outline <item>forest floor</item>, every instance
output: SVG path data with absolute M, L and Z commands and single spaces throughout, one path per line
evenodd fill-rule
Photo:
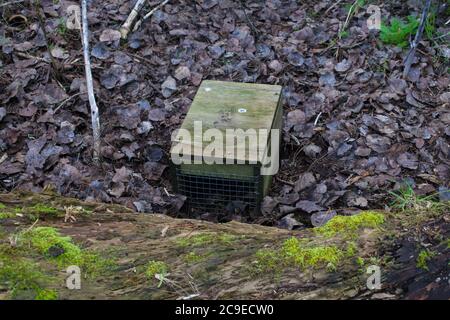
M 92 133 L 86 89 L 80 32 L 67 26 L 74 16 L 66 9 L 79 3 L 61 0 L 40 0 L 40 13 L 28 2 L 0 5 L 0 190 L 5 193 L 0 196 L 0 298 L 217 298 L 260 298 L 449 299 L 449 260 L 450 102 L 448 1 L 433 1 L 430 19 L 409 73 L 403 77 L 403 61 L 414 33 L 406 23 L 382 41 L 382 33 L 368 29 L 369 5 L 378 7 L 384 24 L 395 23 L 394 17 L 420 16 L 423 1 L 293 1 L 171 0 L 122 41 L 118 30 L 132 9 L 133 1 L 91 1 L 89 8 L 90 40 L 95 93 L 99 104 L 102 142 L 101 161 L 97 163 L 92 160 Z M 186 198 L 174 193 L 169 176 L 169 153 L 171 133 L 180 126 L 203 79 L 276 84 L 283 86 L 284 124 L 282 138 L 281 165 L 258 218 L 204 211 L 200 220 L 182 210 Z M 68 290 L 64 284 L 66 266 L 79 265 L 83 271 L 82 290 Z M 366 285 L 368 265 L 380 266 L 382 289 L 370 291 Z M 311 215 L 330 222 L 319 228 L 306 228 Z M 144 6 L 144 13 L 160 2 L 151 0 Z
M 79 30 L 67 28 L 67 20 L 72 21 L 67 9 L 74 2 L 42 0 L 40 10 L 47 37 L 40 28 L 35 8 L 26 3 L 1 6 L 0 47 L 0 188 L 6 191 L 19 190 L 40 191 L 47 185 L 54 185 L 60 194 L 81 199 L 121 204 L 141 212 L 155 212 L 186 217 L 180 210 L 185 198 L 173 194 L 168 171 L 171 132 L 180 126 L 202 79 L 211 79 L 283 85 L 284 128 L 280 170 L 270 193 L 263 203 L 263 216 L 256 222 L 268 225 L 284 224 L 279 220 L 289 212 L 308 215 L 333 210 L 344 215 L 361 209 L 384 208 L 390 201 L 387 191 L 411 186 L 418 195 L 434 195 L 448 201 L 450 115 L 448 26 L 448 3 L 432 4 L 434 23 L 424 35 L 410 72 L 403 78 L 403 59 L 408 49 L 381 42 L 379 32 L 367 30 L 368 5 L 379 5 L 381 15 L 387 24 L 395 17 L 419 16 L 422 9 L 419 1 L 360 1 L 351 9 L 352 2 L 317 1 L 300 4 L 296 1 L 215 1 L 169 1 L 125 41 L 119 39 L 118 30 L 131 10 L 132 1 L 93 1 L 89 9 L 90 37 L 95 93 L 99 104 L 102 135 L 102 162 L 96 165 L 92 160 L 92 137 Z M 232 219 L 210 211 L 205 217 L 212 221 Z M 149 1 L 143 12 L 156 5 L 158 1 Z M 234 218 L 246 222 L 246 216 Z M 410 32 L 403 40 L 414 37 Z
M 298 231 L 236 222 L 218 224 L 199 220 L 177 219 L 164 215 L 135 213 L 123 206 L 81 201 L 77 199 L 61 197 L 49 189 L 40 194 L 22 193 L 0 194 L 0 299 L 262 299 L 450 299 L 450 276 L 448 266 L 450 254 L 449 230 L 448 204 L 425 201 L 416 202 L 414 208 L 399 212 L 364 211 L 358 215 L 334 217 L 323 227 Z M 74 265 L 81 268 L 81 288 L 70 290 L 66 284 L 66 268 Z M 369 268 L 379 268 L 379 282 L 370 277 L 377 275 Z M 367 287 L 379 283 L 379 288 Z

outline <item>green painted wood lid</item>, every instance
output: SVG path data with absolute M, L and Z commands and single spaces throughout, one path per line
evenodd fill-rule
M 261 129 L 271 130 L 272 126 L 281 95 L 282 86 L 274 85 L 205 80 L 201 84 L 198 90 L 181 128 L 189 131 L 192 137 L 192 141 L 185 141 L 181 139 L 173 143 L 171 153 L 175 146 L 180 147 L 181 142 L 184 154 L 201 157 L 203 154 L 203 149 L 212 142 L 202 140 L 203 144 L 193 142 L 195 135 L 199 137 L 200 131 L 194 132 L 194 121 L 201 121 L 201 134 L 204 139 L 203 133 L 208 129 L 214 128 L 220 130 L 225 138 L 226 129 L 241 129 L 245 131 L 252 129 L 256 130 Z M 258 156 L 248 150 L 249 144 L 247 140 L 244 144 L 237 142 L 224 141 L 227 143 L 224 148 L 234 147 L 234 154 L 224 154 L 224 159 L 228 158 L 236 160 L 258 162 Z M 241 151 L 245 150 L 245 155 L 243 158 L 241 153 L 237 151 Z M 267 147 L 267 140 L 265 142 L 259 144 Z M 265 149 L 259 151 L 264 153 Z

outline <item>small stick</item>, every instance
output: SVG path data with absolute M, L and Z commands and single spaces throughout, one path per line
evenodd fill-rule
M 49 55 L 53 73 L 57 79 L 59 77 L 58 68 L 59 70 L 58 64 L 55 59 L 51 53 L 50 45 L 49 45 L 47 33 L 45 27 L 44 18 L 41 13 L 41 9 L 42 5 L 40 0 L 34 0 L 34 7 L 38 20 L 39 26 L 42 30 L 45 44 Z
M 89 35 L 87 13 L 87 0 L 82 0 L 82 39 L 84 59 L 85 64 L 86 82 L 87 89 L 90 107 L 91 109 L 91 118 L 93 134 L 93 157 L 94 161 L 98 161 L 100 156 L 100 125 L 98 108 L 96 102 L 94 94 L 93 83 L 89 51 Z
M 169 2 L 169 0 L 164 0 L 164 1 L 155 7 L 150 11 L 140 20 L 136 23 L 133 29 L 133 32 L 137 31 L 138 27 L 139 28 L 143 21 L 144 21 L 150 17 L 154 12 L 158 10 L 163 6 Z
M 25 233 L 28 232 L 38 223 L 39 219 L 38 217 L 35 222 L 25 231 Z
M 244 4 L 243 0 L 240 0 L 240 4 L 243 11 L 248 24 L 251 30 L 254 34 L 255 39 L 257 39 L 259 35 L 259 33 L 255 26 L 254 26 L 253 22 L 252 22 L 247 14 Z
M 170 194 L 164 186 L 164 191 L 168 197 L 174 196 Z
M 81 94 L 81 92 L 77 92 L 79 93 L 76 93 L 70 96 L 64 100 L 55 108 L 54 113 L 56 113 L 62 106 L 73 98 Z
M 341 39 L 341 35 L 345 30 L 347 27 L 349 23 L 351 18 L 352 18 L 355 13 L 356 7 L 357 9 L 358 0 L 355 0 L 355 1 L 351 6 L 347 15 L 346 19 L 342 28 L 340 32 L 339 33 L 339 39 Z
M 0 4 L 0 7 L 2 7 L 15 4 L 21 3 L 27 1 L 25 0 L 18 0 L 16 1 L 12 1 Z
M 286 184 L 290 186 L 295 186 L 295 183 L 288 181 L 282 179 L 277 176 L 276 175 L 276 180 L 282 183 Z
M 314 122 L 314 126 L 317 126 L 318 120 L 319 122 L 320 117 L 322 114 L 322 112 L 320 112 L 316 118 Z
M 339 0 L 337 1 L 330 6 L 324 13 L 324 16 L 336 6 L 342 2 L 344 0 Z
M 143 7 L 145 3 L 146 0 L 138 0 L 126 20 L 122 25 L 119 31 L 120 31 L 122 38 L 122 39 L 126 39 L 133 23 L 140 11 Z
M 431 0 L 427 0 L 427 1 L 422 12 L 421 20 L 414 39 L 411 43 L 410 48 L 410 49 L 404 60 L 404 67 L 403 76 L 405 79 L 408 74 L 415 56 L 416 51 L 422 35 L 426 22 L 426 20 L 431 3 Z

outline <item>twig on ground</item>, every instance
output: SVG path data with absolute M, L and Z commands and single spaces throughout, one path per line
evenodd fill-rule
M 38 223 L 39 219 L 38 217 L 33 224 L 28 228 L 26 229 L 25 233 L 31 231 L 34 226 Z
M 251 30 L 252 31 L 256 41 L 259 36 L 259 32 L 258 31 L 251 20 L 247 14 L 244 4 L 244 1 L 242 0 L 240 0 L 240 4 L 243 11 L 248 24 Z
M 0 7 L 2 7 L 15 4 L 21 3 L 27 1 L 25 0 L 18 0 L 16 1 L 12 1 L 0 4 Z
M 64 100 L 55 108 L 54 113 L 55 113 L 65 104 L 73 98 L 80 95 L 82 93 L 80 92 L 78 93 L 76 93 L 70 96 Z
M 94 94 L 92 74 L 91 67 L 89 51 L 89 35 L 87 13 L 87 0 L 82 0 L 82 39 L 84 60 L 85 64 L 86 82 L 87 89 L 89 101 L 91 112 L 91 118 L 93 134 L 93 157 L 94 161 L 98 161 L 100 157 L 100 125 L 98 108 L 96 102 Z
M 130 30 L 131 30 L 131 27 L 134 22 L 140 11 L 143 7 L 146 1 L 147 0 L 138 0 L 129 15 L 126 20 L 122 25 L 119 31 L 120 31 L 122 39 L 126 39 Z
M 277 176 L 276 175 L 276 180 L 287 185 L 291 186 L 295 186 L 295 183 L 288 181 L 282 179 Z
M 327 13 L 331 11 L 331 10 L 342 2 L 342 0 L 339 0 L 337 1 L 330 6 L 324 13 L 324 16 L 328 14 Z
M 149 18 L 152 14 L 158 10 L 163 6 L 169 2 L 169 0 L 164 0 L 164 1 L 155 7 L 151 10 L 141 19 L 137 21 L 133 29 L 133 32 L 137 31 L 137 30 L 145 20 Z
M 49 55 L 52 68 L 53 74 L 58 80 L 59 76 L 59 69 L 58 64 L 53 56 L 51 52 L 50 45 L 49 45 L 47 33 L 45 27 L 44 19 L 41 13 L 41 1 L 39 0 L 33 0 L 34 4 L 34 8 L 38 19 L 40 29 L 42 30 L 45 44 Z
M 322 112 L 319 112 L 319 113 L 314 122 L 314 126 L 317 126 L 317 124 L 322 114 Z
M 343 33 L 346 29 L 347 28 L 349 23 L 350 23 L 351 18 L 355 15 L 359 8 L 358 6 L 359 2 L 359 0 L 355 0 L 354 2 L 349 9 L 346 19 L 343 26 L 338 35 L 338 38 L 341 39 Z
M 8 154 L 6 153 L 4 153 L 0 158 L 0 165 L 2 163 L 8 158 Z
M 44 58 L 31 55 L 27 53 L 23 52 L 15 52 L 16 55 L 27 59 L 35 59 L 39 61 L 49 63 L 49 61 Z
M 427 1 L 422 12 L 421 20 L 414 39 L 411 43 L 410 45 L 410 49 L 407 54 L 404 60 L 404 67 L 403 76 L 405 79 L 409 72 L 416 53 L 417 47 L 421 39 L 424 30 L 429 9 L 431 4 L 431 0 L 427 0 Z
M 173 195 L 169 193 L 165 187 L 163 189 L 166 195 L 169 197 L 173 196 Z
M 447 37 L 450 35 L 450 32 L 447 32 L 447 33 L 437 36 L 430 40 L 436 41 L 434 40 L 436 40 Z M 450 20 L 449 21 L 450 23 Z

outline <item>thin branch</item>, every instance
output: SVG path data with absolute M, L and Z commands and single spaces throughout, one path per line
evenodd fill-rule
M 328 13 L 329 12 L 335 7 L 340 4 L 343 0 L 339 0 L 335 2 L 324 12 L 324 16 L 326 16 Z
M 147 0 L 138 0 L 129 15 L 126 20 L 122 25 L 119 31 L 120 31 L 122 38 L 122 39 L 126 39 L 133 23 L 136 18 L 143 7 L 146 1 Z
M 89 101 L 91 112 L 91 118 L 93 134 L 93 157 L 94 161 L 98 161 L 100 157 L 100 125 L 98 108 L 96 102 L 94 94 L 92 74 L 91 67 L 89 51 L 89 35 L 87 13 L 87 0 L 82 0 L 82 39 L 84 60 L 85 64 L 86 82 L 87 89 Z
M 45 27 L 44 19 L 41 13 L 41 1 L 39 0 L 34 0 L 34 8 L 37 16 L 40 29 L 42 29 L 45 44 L 49 55 L 53 73 L 56 78 L 59 78 L 59 69 L 58 64 L 53 56 L 51 52 L 50 45 L 49 45 L 47 33 Z
M 243 11 L 248 24 L 250 28 L 254 35 L 255 39 L 256 40 L 257 40 L 259 36 L 259 32 L 258 31 L 251 20 L 247 14 L 243 0 L 240 0 L 240 4 Z
M 358 7 L 358 0 L 355 0 L 354 2 L 349 9 L 346 19 L 342 28 L 339 33 L 339 39 L 341 39 L 342 32 L 343 33 L 346 29 L 347 27 L 350 22 L 350 20 L 354 15 L 355 14 Z
M 54 109 L 54 113 L 55 113 L 63 106 L 69 101 L 75 97 L 80 95 L 81 93 L 82 92 L 77 92 L 79 93 L 76 93 L 70 96 L 64 100 Z
M 164 1 L 155 7 L 151 10 L 140 20 L 136 23 L 133 29 L 133 32 L 137 31 L 137 30 L 143 22 L 144 21 L 149 18 L 152 14 L 158 10 L 163 6 L 169 2 L 169 0 L 164 0 Z
M 18 0 L 16 1 L 12 1 L 0 4 L 0 7 L 2 7 L 15 4 L 21 3 L 27 1 L 25 0 Z
M 404 66 L 403 77 L 407 78 L 406 77 L 408 74 L 415 56 L 415 53 L 417 49 L 417 47 L 420 41 L 424 30 L 429 9 L 431 4 L 431 0 L 427 0 L 427 1 L 422 12 L 421 20 L 414 39 L 411 43 L 411 47 L 406 56 L 404 60 Z

